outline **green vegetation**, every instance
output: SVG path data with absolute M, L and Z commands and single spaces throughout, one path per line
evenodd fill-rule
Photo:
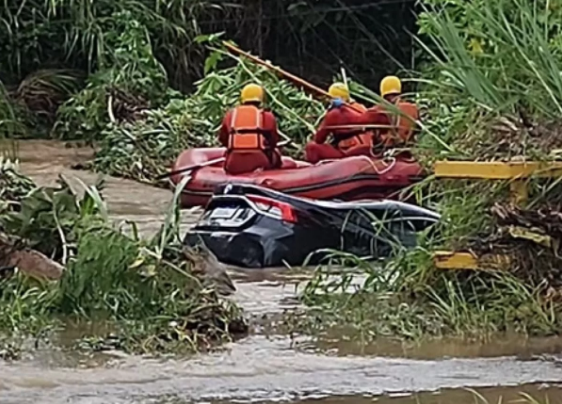
M 269 72 L 228 55 L 216 45 L 217 35 L 203 35 L 197 21 L 240 17 L 235 7 L 206 3 L 172 2 L 169 6 L 141 0 L 130 2 L 99 1 L 81 8 L 76 1 L 28 2 L 22 7 L 11 1 L 0 13 L 0 42 L 6 58 L 0 67 L 5 86 L 0 87 L 0 137 L 16 138 L 38 136 L 85 140 L 99 145 L 93 169 L 152 183 L 184 148 L 216 144 L 215 133 L 225 110 L 236 102 L 241 86 L 254 79 L 267 85 L 268 104 L 280 118 L 280 127 L 298 145 L 304 142 L 322 110 L 322 104 Z M 292 327 L 352 326 L 371 337 L 396 335 L 411 338 L 431 335 L 454 334 L 477 337 L 507 330 L 543 336 L 561 331 L 559 248 L 562 231 L 559 181 L 532 180 L 529 202 L 519 209 L 509 204 L 507 183 L 429 180 L 411 189 L 421 204 L 437 209 L 444 216 L 436 236 L 424 236 L 415 251 L 398 251 L 394 260 L 375 266 L 349 256 L 333 258 L 367 277 L 356 293 L 345 293 L 352 277 L 348 272 L 325 285 L 329 265 L 320 268 L 302 298 L 312 309 Z M 517 0 L 454 2 L 424 0 L 418 41 L 424 68 L 411 79 L 417 83 L 417 101 L 424 107 L 423 132 L 415 154 L 426 166 L 439 159 L 487 160 L 554 159 L 562 148 L 559 116 L 562 111 L 561 46 L 560 20 L 562 7 L 558 0 L 528 2 Z M 39 318 L 59 316 L 103 317 L 120 324 L 133 324 L 141 318 L 157 318 L 150 323 L 161 329 L 180 318 L 190 318 L 195 302 L 204 301 L 223 318 L 236 318 L 213 293 L 208 297 L 180 261 L 170 221 L 159 235 L 148 242 L 126 236 L 109 225 L 97 191 L 92 190 L 80 201 L 63 184 L 62 189 L 6 194 L 5 201 L 24 198 L 20 212 L 11 212 L 1 221 L 4 230 L 29 240 L 32 246 L 68 266 L 61 283 L 30 288 L 21 280 L 9 280 L 12 290 L 4 307 L 22 306 L 21 313 L 40 313 Z M 436 271 L 430 253 L 437 249 L 469 249 L 479 252 L 507 252 L 514 258 L 509 274 Z M 43 19 L 34 32 L 15 28 L 35 21 L 32 6 Z M 356 92 L 375 101 L 374 93 L 355 83 Z M 44 208 L 39 227 L 31 223 L 40 212 Z M 35 296 L 21 305 L 21 294 Z M 100 278 L 100 268 L 113 268 Z M 99 253 L 107 247 L 112 254 Z M 187 96 L 178 90 L 192 90 Z
M 39 137 L 98 142 L 115 132 L 136 131 L 135 121 L 146 118 L 148 122 L 139 125 L 140 144 L 147 146 L 144 138 L 150 129 L 160 130 L 168 124 L 177 130 L 186 130 L 183 142 L 175 132 L 168 138 L 160 134 L 154 142 L 157 150 L 165 149 L 163 158 L 156 162 L 147 162 L 144 156 L 138 158 L 136 171 L 122 173 L 140 179 L 149 176 L 154 167 L 169 161 L 168 151 L 179 143 L 177 151 L 186 144 L 200 144 L 210 139 L 209 130 L 216 127 L 216 110 L 209 117 L 197 115 L 211 107 L 203 94 L 209 94 L 209 86 L 224 93 L 212 108 L 229 106 L 240 81 L 233 86 L 232 78 L 248 80 L 239 76 L 244 69 L 216 72 L 214 79 L 197 88 L 198 96 L 185 97 L 197 80 L 216 67 L 217 56 L 209 57 L 203 38 L 214 32 L 226 32 L 227 36 L 264 57 L 284 64 L 292 70 L 311 73 L 325 86 L 339 71 L 339 59 L 343 57 L 349 72 L 356 71 L 358 77 L 379 79 L 382 74 L 381 66 L 399 67 L 411 58 L 411 40 L 404 28 L 415 24 L 409 8 L 390 4 L 377 5 L 371 2 L 345 7 L 337 0 L 321 3 L 297 1 L 250 4 L 236 0 L 228 3 L 208 1 L 98 1 L 85 4 L 72 0 L 59 0 L 46 2 L 6 0 L 0 13 L 0 137 Z M 385 30 L 386 25 L 375 21 L 365 10 L 374 11 L 400 30 Z M 190 120 L 208 120 L 212 125 L 183 122 L 185 112 Z M 286 129 L 289 136 L 302 136 L 290 131 L 298 120 L 294 116 Z M 304 114 L 302 119 L 309 120 L 297 101 L 293 114 Z M 99 169 L 113 171 L 106 160 L 97 165 Z M 109 143 L 114 146 L 124 134 L 114 134 Z M 296 94 L 291 88 L 290 93 L 280 102 L 286 102 Z M 277 104 L 278 113 L 285 115 L 287 110 Z M 366 47 L 375 37 L 377 47 Z M 273 80 L 255 71 L 266 82 Z M 288 89 L 288 84 L 278 83 L 278 87 Z M 389 53 L 386 44 L 393 44 L 393 50 Z M 141 172 L 146 164 L 148 175 Z M 194 110 L 177 110 L 186 107 Z M 301 124 L 297 132 L 304 130 Z
M 419 247 L 412 251 L 400 251 L 394 260 L 375 266 L 346 256 L 333 259 L 355 269 L 365 278 L 352 294 L 348 288 L 352 274 L 334 275 L 328 266 L 318 268 L 314 279 L 302 297 L 311 308 L 307 315 L 291 322 L 291 328 L 322 331 L 332 326 L 369 338 L 393 336 L 418 339 L 426 336 L 450 334 L 484 339 L 497 332 L 517 332 L 532 335 L 548 335 L 562 332 L 562 309 L 560 297 L 561 191 L 559 179 L 548 180 L 532 178 L 528 181 L 530 192 L 528 201 L 518 208 L 509 202 L 509 184 L 505 182 L 442 180 L 431 178 L 411 189 L 423 205 L 437 209 L 444 217 L 434 236 L 421 237 Z M 560 2 L 514 0 L 459 2 L 427 1 L 419 21 L 421 32 L 419 43 L 428 56 L 425 71 L 416 78 L 419 83 L 418 100 L 427 107 L 422 135 L 417 152 L 419 158 L 429 166 L 433 161 L 446 159 L 519 161 L 523 158 L 542 161 L 555 159 L 562 144 L 560 113 L 562 102 L 560 22 Z M 434 250 L 469 250 L 478 253 L 508 254 L 512 260 L 508 273 L 436 270 L 431 256 Z
M 77 197 L 63 180 L 57 188 L 37 188 L 27 179 L 16 173 L 12 165 L 4 164 L 0 173 L 3 191 L 0 207 L 0 229 L 14 239 L 14 249 L 30 247 L 65 265 L 65 269 L 59 281 L 43 281 L 36 275 L 31 278 L 22 272 L 12 276 L 2 276 L 1 289 L 0 331 L 16 341 L 27 336 L 49 335 L 48 331 L 55 327 L 62 327 L 67 321 L 101 323 L 113 334 L 112 345 L 125 351 L 144 352 L 189 351 L 205 347 L 247 330 L 238 308 L 220 297 L 216 285 L 199 263 L 191 259 L 180 247 L 177 221 L 179 213 L 174 204 L 159 233 L 149 240 L 139 239 L 136 235 L 128 236 L 108 221 L 106 207 L 99 191 L 103 187 L 85 187 L 84 197 Z M 89 342 L 104 340 L 105 335 L 94 335 L 95 339 Z

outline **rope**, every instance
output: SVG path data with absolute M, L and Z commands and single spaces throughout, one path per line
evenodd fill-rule
M 363 159 L 367 159 L 374 171 L 379 175 L 384 175 L 395 167 L 397 160 L 396 158 L 392 157 L 388 160 L 390 160 L 390 164 L 385 168 L 381 170 L 378 169 L 372 157 L 364 156 L 356 156 Z M 385 164 L 385 159 L 380 159 L 376 161 L 379 161 Z
M 388 159 L 390 162 L 388 166 L 381 170 L 378 169 L 374 161 L 373 162 L 373 157 L 365 156 L 351 156 L 354 157 L 358 157 L 362 159 L 366 159 L 377 175 L 384 175 L 395 167 L 397 160 L 394 156 Z M 324 160 L 321 160 L 313 166 L 318 166 L 329 163 L 337 161 L 341 161 L 343 159 L 328 159 Z M 385 159 L 379 159 L 380 162 L 385 163 Z M 367 169 L 362 169 L 359 173 L 365 172 Z

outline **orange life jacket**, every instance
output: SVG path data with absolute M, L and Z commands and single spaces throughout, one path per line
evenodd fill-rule
M 393 129 L 385 130 L 381 135 L 381 139 L 385 145 L 392 145 L 409 143 L 412 139 L 416 126 L 416 122 L 419 118 L 419 111 L 416 105 L 412 103 L 404 101 L 399 101 L 395 104 L 405 116 L 399 115 L 390 111 L 388 113 L 390 117 Z
M 355 134 L 348 138 L 341 140 L 337 143 L 337 147 L 342 150 L 347 150 L 356 146 L 367 144 L 368 145 L 372 144 L 373 133 L 370 131 L 366 131 Z M 366 112 L 367 108 L 362 104 L 356 102 L 352 102 L 349 107 L 362 112 Z
M 267 155 L 272 150 L 270 146 L 271 134 L 263 129 L 263 117 L 261 109 L 253 105 L 240 105 L 233 110 L 230 125 L 230 134 L 228 144 L 228 148 L 229 152 L 234 151 L 259 150 L 264 151 Z

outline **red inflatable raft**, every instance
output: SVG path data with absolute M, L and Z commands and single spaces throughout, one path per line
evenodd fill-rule
M 297 166 L 297 168 L 290 168 L 252 172 L 242 175 L 229 175 L 224 171 L 222 162 L 196 169 L 189 173 L 173 175 L 170 179 L 174 185 L 180 183 L 184 174 L 193 176 L 183 190 L 181 198 L 182 207 L 205 205 L 213 193 L 216 186 L 230 182 L 250 183 L 294 195 L 316 199 L 334 199 L 349 200 L 391 198 L 396 197 L 400 190 L 420 180 L 422 176 L 422 168 L 415 160 L 409 159 L 393 158 L 385 160 L 378 160 L 363 156 L 359 156 L 323 162 L 315 165 L 283 157 L 284 165 Z M 223 157 L 225 148 L 198 148 L 184 151 L 177 159 L 172 170 L 179 170 L 185 167 L 204 163 Z

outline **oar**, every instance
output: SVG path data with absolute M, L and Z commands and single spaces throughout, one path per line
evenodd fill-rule
M 344 129 L 391 129 L 396 128 L 396 126 L 388 125 L 336 125 L 334 126 L 326 126 L 325 129 L 333 130 Z
M 160 180 L 166 178 L 171 177 L 175 175 L 183 173 L 197 169 L 213 165 L 224 161 L 226 157 L 222 157 L 216 159 L 210 160 L 203 163 L 195 164 L 189 166 L 183 167 L 177 170 L 166 173 L 156 177 L 156 180 Z
M 209 166 L 225 161 L 225 157 L 218 158 L 201 163 L 188 166 L 180 168 L 180 169 L 169 172 L 156 177 L 156 180 L 160 180 L 166 178 L 179 174 Z M 276 146 L 282 147 L 292 142 L 289 138 L 288 140 L 281 142 Z
M 327 91 L 304 80 L 295 75 L 284 70 L 277 66 L 275 66 L 270 63 L 250 54 L 223 40 L 223 45 L 230 51 L 234 53 L 245 57 L 255 63 L 271 70 L 300 86 L 309 90 L 318 95 L 331 99 L 333 98 Z M 348 103 L 343 103 L 358 112 L 364 112 L 359 108 Z

